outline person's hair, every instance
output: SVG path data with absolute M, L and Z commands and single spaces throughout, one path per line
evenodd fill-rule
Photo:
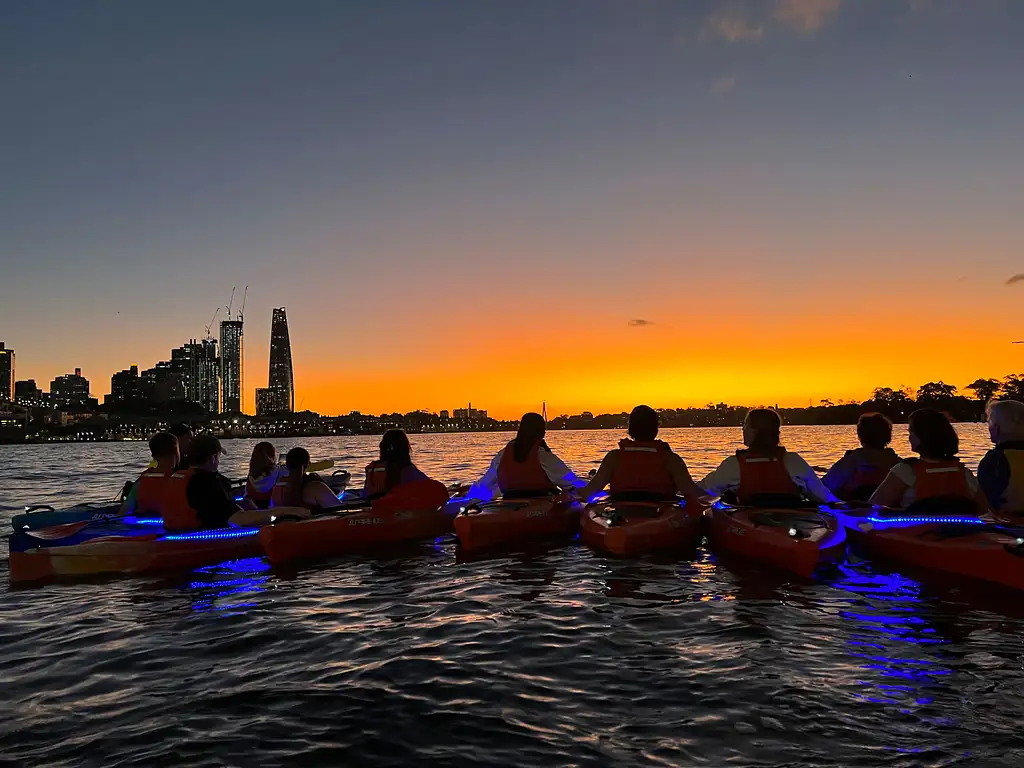
M 149 439 L 149 446 L 152 457 L 157 460 L 169 456 L 173 454 L 178 445 L 177 437 L 166 431 L 156 433 Z
M 224 453 L 218 439 L 213 435 L 208 433 L 199 435 L 193 438 L 189 444 L 188 453 L 189 463 L 193 466 L 200 466 L 206 463 L 214 454 Z
M 1000 429 L 1015 437 L 1020 436 L 1019 440 L 1024 438 L 1024 403 L 1014 400 L 993 400 L 986 405 L 986 416 L 988 420 L 999 425 Z
M 288 451 L 285 461 L 285 465 L 289 472 L 285 485 L 282 502 L 284 506 L 302 506 L 302 488 L 306 470 L 311 462 L 310 455 L 306 449 L 299 447 L 295 447 Z
M 883 414 L 871 412 L 862 414 L 858 419 L 857 426 L 857 435 L 862 446 L 866 448 L 883 449 L 892 442 L 892 421 Z
M 269 442 L 264 441 L 258 443 L 254 446 L 249 465 L 249 476 L 255 478 L 262 477 L 270 474 L 274 470 L 276 463 L 276 452 L 274 446 Z
M 651 441 L 657 438 L 659 426 L 659 417 L 655 410 L 645 405 L 638 405 L 629 413 L 628 428 L 628 433 L 631 438 L 638 441 Z
M 191 435 L 192 431 L 191 427 L 184 423 L 179 423 L 171 425 L 168 429 L 168 432 L 177 438 L 180 438 L 187 435 Z
M 916 451 L 924 458 L 942 460 L 955 458 L 959 448 L 959 440 L 956 430 L 944 415 L 935 409 L 920 409 L 911 413 L 908 422 L 910 432 L 918 437 L 919 445 Z
M 542 416 L 534 412 L 528 412 L 522 416 L 514 442 L 513 457 L 517 463 L 523 463 L 527 458 L 535 445 L 543 441 L 546 433 L 546 425 Z
M 781 419 L 776 411 L 770 408 L 755 408 L 748 411 L 744 420 L 744 426 L 749 427 L 753 434 L 748 448 L 755 452 L 772 452 L 777 450 L 780 446 Z
M 379 459 L 386 464 L 385 486 L 388 490 L 400 484 L 402 469 L 412 465 L 411 454 L 411 447 L 406 433 L 399 429 L 387 430 L 382 437 L 379 448 Z

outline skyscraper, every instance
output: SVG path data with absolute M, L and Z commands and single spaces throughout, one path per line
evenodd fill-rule
M 223 412 L 241 413 L 244 400 L 243 324 L 242 318 L 235 320 L 225 320 L 220 322 L 220 348 L 221 407 Z
M 81 375 L 81 368 L 75 368 L 73 374 L 66 374 L 58 377 L 51 381 L 50 388 L 51 400 L 55 406 L 75 407 L 88 405 L 90 398 L 90 382 Z
M 255 408 L 256 416 L 263 416 L 272 414 L 274 412 L 273 405 L 273 392 L 268 388 L 257 388 L 255 391 Z
M 285 308 L 273 308 L 272 320 L 269 365 L 268 388 L 272 394 L 271 401 L 272 411 L 294 412 L 294 382 L 290 342 Z
M 217 354 L 217 342 L 210 337 L 201 341 L 191 340 L 186 347 L 189 351 L 189 374 L 187 382 L 186 400 L 201 405 L 208 413 L 215 414 L 220 412 L 220 391 L 219 360 Z
M 0 342 L 0 400 L 14 400 L 15 365 L 15 355 L 14 350 L 5 348 L 4 342 Z

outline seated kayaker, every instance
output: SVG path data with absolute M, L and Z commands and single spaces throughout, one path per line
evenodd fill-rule
M 613 500 L 652 500 L 671 499 L 679 495 L 695 498 L 704 495 L 694 482 L 683 459 L 663 441 L 657 440 L 659 429 L 659 417 L 656 411 L 645 405 L 639 405 L 630 412 L 628 424 L 629 439 L 620 440 L 619 447 L 606 454 L 593 478 L 579 493 L 587 501 L 608 486 Z
M 522 416 L 515 438 L 495 455 L 483 477 L 471 486 L 467 494 L 468 498 L 479 501 L 487 501 L 500 495 L 506 498 L 517 498 L 544 496 L 585 485 L 551 450 L 545 442 L 546 426 L 544 419 L 540 414 L 530 412 Z
M 379 459 L 368 464 L 365 469 L 364 494 L 369 499 L 378 498 L 401 485 L 420 480 L 429 480 L 427 476 L 415 466 L 411 459 L 411 446 L 407 436 L 400 428 L 386 431 L 379 445 Z
M 990 436 L 995 447 L 988 452 L 979 464 L 977 478 L 993 509 L 1000 513 L 1024 514 L 1024 403 L 1012 400 L 992 401 L 986 410 Z
M 148 442 L 152 457 L 152 463 L 131 486 L 130 490 L 121 504 L 120 513 L 126 515 L 161 517 L 163 500 L 167 493 L 167 483 L 179 460 L 179 446 L 177 438 L 168 431 L 156 433 Z
M 254 447 L 249 464 L 249 469 L 246 485 L 245 499 L 249 500 L 257 509 L 265 509 L 269 507 L 273 489 L 285 471 L 278 463 L 278 458 L 274 446 L 268 442 L 259 442 Z
M 743 424 L 743 442 L 748 447 L 725 459 L 720 466 L 705 477 L 699 484 L 708 494 L 722 496 L 724 500 L 750 506 L 798 505 L 801 501 L 834 502 L 838 500 L 832 492 L 824 486 L 814 471 L 799 454 L 788 451 L 781 445 L 781 421 L 774 409 L 756 408 L 748 411 Z
M 861 444 L 860 448 L 850 450 L 832 466 L 822 480 L 825 486 L 843 500 L 866 501 L 884 480 L 893 466 L 901 459 L 889 445 L 892 439 L 892 422 L 881 413 L 867 413 L 860 416 L 857 423 L 857 435 Z
M 340 502 L 334 492 L 322 481 L 317 476 L 307 473 L 311 462 L 310 454 L 302 447 L 291 448 L 286 456 L 285 463 L 287 474 L 282 476 L 275 485 L 272 491 L 270 503 L 271 508 L 289 507 L 302 508 L 309 510 L 322 509 L 338 506 Z
M 190 465 L 190 451 L 193 434 L 190 426 L 184 423 L 170 425 L 168 431 L 177 438 L 180 457 L 177 465 L 174 469 L 181 470 L 187 469 Z
M 891 469 L 888 476 L 870 498 L 872 504 L 890 507 L 899 507 L 924 514 L 934 508 L 936 512 L 985 514 L 989 511 L 987 500 L 975 476 L 956 456 L 959 449 L 959 440 L 955 429 L 943 414 L 933 409 L 919 409 L 910 415 L 908 424 L 910 448 L 921 457 L 902 460 Z
M 175 471 L 169 476 L 163 508 L 164 527 L 169 531 L 184 532 L 225 527 L 232 524 L 241 525 L 258 524 L 258 516 L 267 513 L 254 513 L 239 506 L 235 501 L 231 482 L 219 472 L 219 457 L 224 451 L 216 437 L 209 434 L 201 434 L 191 440 L 189 452 L 189 468 Z

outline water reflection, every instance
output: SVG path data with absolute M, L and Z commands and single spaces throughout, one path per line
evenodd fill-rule
M 223 610 L 229 616 L 259 604 L 251 597 L 264 592 L 271 577 L 271 566 L 265 557 L 255 557 L 228 561 L 200 568 L 192 572 L 190 579 L 179 588 L 189 597 L 192 612 L 200 613 Z

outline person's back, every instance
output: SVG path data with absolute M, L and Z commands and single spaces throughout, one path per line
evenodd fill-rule
M 249 471 L 246 481 L 245 497 L 258 509 L 265 509 L 269 506 L 272 492 L 282 473 L 282 468 L 278 465 L 276 452 L 273 445 L 268 442 L 260 442 L 254 447 L 249 466 Z
M 311 510 L 321 510 L 337 506 L 339 502 L 338 498 L 330 488 L 317 477 L 307 474 L 311 461 L 309 453 L 303 448 L 297 447 L 290 450 L 286 456 L 285 466 L 287 470 L 287 475 L 279 479 L 272 491 L 270 502 L 270 508 L 290 507 Z
M 589 499 L 608 486 L 612 498 L 621 500 L 636 499 L 670 499 L 680 494 L 690 497 L 703 495 L 694 483 L 682 458 L 671 450 L 668 444 L 658 439 L 659 420 L 657 412 L 647 406 L 642 405 L 634 408 L 630 414 L 628 428 L 629 439 L 624 440 L 605 456 L 597 472 L 582 492 L 583 499 Z
M 923 505 L 935 505 L 943 512 L 958 511 L 983 513 L 988 511 L 988 506 L 977 480 L 969 468 L 963 465 L 957 457 L 959 441 L 955 430 L 944 415 L 932 409 L 920 409 L 911 414 L 908 427 L 911 447 L 921 457 L 904 459 L 894 465 L 885 480 L 871 496 L 870 503 L 881 506 L 924 509 Z
M 407 435 L 401 430 L 388 430 L 382 437 L 379 447 L 379 458 L 369 463 L 365 470 L 364 493 L 367 498 L 375 498 L 390 492 L 402 485 L 429 478 L 415 466 L 411 459 L 411 447 Z
M 1015 515 L 1024 514 L 1024 402 L 1005 400 L 990 403 L 986 410 L 990 435 L 994 446 L 979 463 L 977 478 L 992 508 L 1001 513 Z
M 166 529 L 182 532 L 225 527 L 230 523 L 231 517 L 240 511 L 234 499 L 230 482 L 219 473 L 219 456 L 223 451 L 218 440 L 211 435 L 205 434 L 193 438 L 190 445 L 189 468 L 178 470 L 170 474 L 164 519 Z
M 774 410 L 757 408 L 748 412 L 743 424 L 743 440 L 747 448 L 736 451 L 736 455 L 728 457 L 698 484 L 709 494 L 728 497 L 738 503 L 759 506 L 775 504 L 796 504 L 805 498 L 821 502 L 833 502 L 838 500 L 822 483 L 813 470 L 799 454 L 788 451 L 781 445 L 781 421 Z
M 894 465 L 900 461 L 899 456 L 889 447 L 892 437 L 892 422 L 882 414 L 868 413 L 858 418 L 857 433 L 862 446 L 849 451 L 833 465 L 823 479 L 823 484 L 843 500 L 866 501 L 884 480 Z
M 121 513 L 142 516 L 163 517 L 164 503 L 168 493 L 168 480 L 179 459 L 178 440 L 168 432 L 159 432 L 148 441 L 152 457 L 152 466 L 144 471 L 132 486 L 121 506 Z

